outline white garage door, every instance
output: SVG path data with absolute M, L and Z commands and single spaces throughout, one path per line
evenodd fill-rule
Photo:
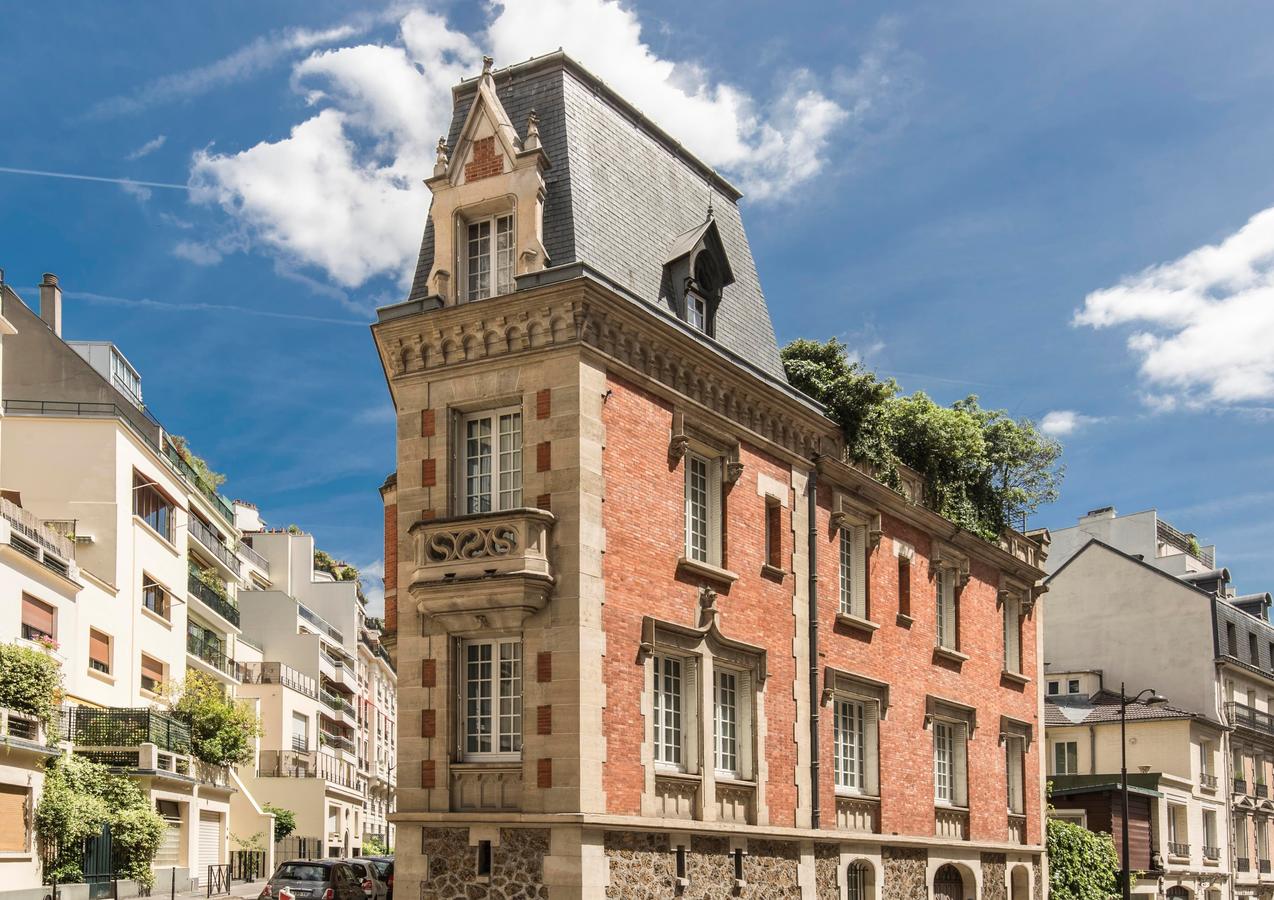
M 200 811 L 198 842 L 198 868 L 193 874 L 201 878 L 201 885 L 208 876 L 206 867 L 221 863 L 221 813 L 205 811 Z

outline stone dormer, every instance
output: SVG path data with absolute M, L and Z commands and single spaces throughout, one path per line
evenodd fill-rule
M 433 265 L 428 277 L 429 291 L 445 305 L 475 301 L 512 292 L 516 275 L 539 271 L 547 265 L 543 239 L 543 212 L 546 192 L 543 174 L 550 162 L 541 145 L 536 112 L 531 110 L 525 124 L 525 138 L 520 137 L 497 94 L 491 70 L 491 58 L 486 57 L 475 95 L 454 147 L 448 148 L 445 137 L 439 139 L 433 177 L 425 181 L 433 195 L 430 215 L 434 241 Z

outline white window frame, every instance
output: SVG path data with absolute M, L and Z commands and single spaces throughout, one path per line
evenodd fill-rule
M 516 260 L 516 216 L 511 209 L 494 214 L 462 220 L 460 244 L 463 296 L 467 303 L 509 293 L 513 291 Z M 487 265 L 486 273 L 474 272 L 475 262 L 485 258 Z M 474 229 L 480 231 L 484 225 L 488 231 L 485 235 L 473 236 Z M 486 274 L 486 282 L 474 281 L 474 275 Z M 501 230 L 507 222 L 507 230 Z
M 879 702 L 875 699 L 848 694 L 837 693 L 832 698 L 834 786 L 837 794 L 872 796 L 879 796 L 878 722 L 879 716 Z
M 521 759 L 524 728 L 523 703 L 523 681 L 524 669 L 522 638 L 506 636 L 462 641 L 460 645 L 460 665 L 462 694 L 460 714 L 460 730 L 463 758 L 467 761 L 515 761 Z M 502 663 L 510 663 L 510 674 L 506 675 Z M 488 652 L 488 660 L 481 659 L 484 647 Z M 489 745 L 486 750 L 481 747 L 484 737 Z M 485 663 L 490 667 L 485 673 L 480 667 Z M 471 660 L 472 651 L 477 651 L 477 660 Z M 484 695 L 481 688 L 485 683 L 488 692 Z M 481 704 L 483 700 L 488 701 L 484 712 Z M 485 732 L 482 727 L 483 719 L 487 723 Z
M 652 743 L 656 768 L 667 771 L 692 772 L 697 770 L 697 761 L 695 757 L 698 698 L 698 658 L 662 652 L 652 655 Z
M 1051 774 L 1060 775 L 1071 775 L 1078 774 L 1078 741 L 1053 741 L 1050 757 L 1051 767 Z
M 958 602 L 956 596 L 956 573 L 953 569 L 940 566 L 935 573 L 936 640 L 937 646 L 943 649 L 955 651 L 959 650 Z
M 688 450 L 684 457 L 685 557 L 693 561 L 719 567 L 722 563 L 722 458 Z
M 867 621 L 868 617 L 866 582 L 867 538 L 867 526 L 858 524 L 847 524 L 840 528 L 839 556 L 840 613 Z
M 1020 735 L 1007 734 L 1004 740 L 1006 762 L 1007 808 L 1009 815 L 1025 815 L 1025 767 L 1026 745 L 1025 738 Z
M 936 806 L 959 808 L 968 808 L 967 761 L 967 740 L 968 728 L 966 723 L 950 719 L 934 718 L 931 724 L 933 732 L 934 782 L 934 801 Z
M 1022 605 L 1020 597 L 1014 593 L 1010 593 L 1005 596 L 1003 603 L 1003 667 L 1006 672 L 1017 674 L 1022 673 Z
M 708 321 L 709 309 L 708 300 L 696 290 L 691 289 L 686 292 L 686 320 L 689 325 L 704 334 L 708 334 Z
M 456 475 L 458 487 L 458 505 L 462 515 L 502 511 L 522 506 L 524 463 L 524 418 L 521 406 L 514 405 L 464 414 L 459 417 L 456 436 L 458 468 Z M 488 433 L 473 438 L 478 441 L 487 439 L 489 453 L 471 454 L 470 426 L 480 426 L 487 422 Z M 488 460 L 488 472 L 470 473 L 471 460 L 484 457 Z M 506 435 L 511 439 L 507 450 L 502 443 Z M 487 478 L 486 490 L 482 488 L 481 480 Z M 475 478 L 480 481 L 476 487 L 471 483 Z M 485 498 L 488 508 L 481 508 Z M 507 419 L 510 429 L 504 431 Z
M 751 671 L 718 665 L 714 661 L 713 683 L 714 767 L 717 778 L 746 781 L 752 780 L 753 709 L 754 681 Z

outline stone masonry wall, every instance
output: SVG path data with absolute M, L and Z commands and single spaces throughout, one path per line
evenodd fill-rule
M 492 865 L 489 879 L 480 879 L 476 873 L 476 848 L 469 845 L 468 830 L 464 828 L 425 828 L 422 848 L 428 862 L 428 876 L 421 889 L 420 900 L 543 900 L 549 896 L 543 882 L 543 860 L 549 849 L 549 836 L 547 830 L 525 829 L 501 829 L 500 844 L 492 849 Z
M 839 900 L 840 895 L 839 880 L 840 853 L 838 845 L 832 844 L 815 844 L 815 880 L 817 900 Z
M 605 851 L 610 867 L 610 882 L 605 896 L 625 900 L 665 900 L 673 895 L 696 900 L 730 900 L 735 897 L 733 862 L 728 840 L 722 838 L 693 836 L 685 864 L 690 886 L 680 895 L 674 894 L 676 857 L 666 833 L 608 832 L 604 836 Z M 744 857 L 745 896 L 759 900 L 798 900 L 801 896 L 798 880 L 800 853 L 797 842 L 752 840 Z
M 880 900 L 928 900 L 928 891 L 926 874 L 927 854 L 924 850 L 905 848 L 882 847 L 883 877 L 883 889 Z
M 1006 855 L 1002 853 L 981 853 L 982 875 L 982 900 L 1007 900 L 1005 880 L 1006 872 Z

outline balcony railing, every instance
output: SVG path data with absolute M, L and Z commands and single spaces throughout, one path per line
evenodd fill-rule
M 1268 788 L 1266 784 L 1258 782 L 1254 785 L 1255 795 L 1257 798 L 1264 799 L 1268 797 Z
M 1274 735 L 1274 716 L 1269 713 L 1259 711 L 1246 705 L 1235 702 L 1226 702 L 1225 707 L 1225 713 L 1228 720 L 1232 725 L 1241 726 L 1262 732 L 1268 735 Z
M 86 747 L 137 747 L 145 743 L 151 743 L 163 750 L 183 754 L 190 753 L 191 737 L 187 726 L 168 715 L 148 708 L 94 708 L 77 706 L 64 708 L 59 714 L 59 731 L 61 739 Z
M 229 677 L 237 679 L 239 674 L 238 668 L 234 660 L 225 654 L 220 646 L 216 642 L 209 641 L 195 635 L 187 634 L 187 651 L 201 660 Z
M 40 719 L 29 713 L 4 708 L 0 708 L 0 744 L 15 741 L 25 744 L 43 745 L 46 743 L 44 729 Z
M 1211 791 L 1215 791 L 1218 786 L 1218 778 L 1214 775 L 1206 773 L 1202 773 L 1200 776 L 1200 783 L 1202 788 Z
M 329 747 L 347 752 L 352 754 L 355 750 L 353 742 L 349 739 L 342 736 L 332 734 L 328 732 L 319 731 L 319 745 L 325 747 Z
M 240 542 L 236 550 L 238 554 L 262 570 L 268 575 L 270 571 L 270 565 L 268 560 L 247 543 Z
M 271 684 L 284 686 L 314 698 L 318 696 L 315 679 L 296 670 L 285 664 L 277 662 L 251 662 L 241 664 L 242 679 L 245 684 Z
M 1170 856 L 1181 858 L 1188 858 L 1190 854 L 1190 847 L 1189 843 L 1172 842 L 1168 842 L 1168 851 Z
M 206 484 L 201 476 L 195 470 L 181 455 L 173 445 L 165 439 L 165 454 L 180 474 L 208 500 L 216 512 L 232 527 L 234 523 L 234 515 L 233 506 L 224 498 L 219 495 L 214 488 Z
M 1241 778 L 1235 778 L 1234 777 L 1232 791 L 1237 794 L 1247 794 L 1247 781 Z
M 1271 874 L 1271 861 L 1268 859 L 1258 859 L 1258 869 L 1261 874 Z
M 217 535 L 197 518 L 192 515 L 188 517 L 188 526 L 191 533 L 196 537 L 198 541 L 224 564 L 238 577 L 241 573 L 241 566 L 239 560 Z
M 1220 857 L 1220 848 L 1216 846 L 1211 846 L 1205 844 L 1202 849 L 1204 858 L 1210 860 L 1218 860 Z
M 344 712 L 351 716 L 356 716 L 355 708 L 349 702 L 338 696 L 323 689 L 320 698 L 324 703 L 332 709 L 339 712 Z
M 331 638 L 337 642 L 343 644 L 344 640 L 343 632 L 333 626 L 324 618 L 303 604 L 298 603 L 298 613 L 305 619 L 320 628 Z
M 44 522 L 30 512 L 6 499 L 0 498 L 0 515 L 9 522 L 12 528 L 44 549 L 68 561 L 74 558 L 74 545 L 71 540 L 51 527 L 49 522 Z
M 240 623 L 240 614 L 238 608 L 223 597 L 212 588 L 202 582 L 192 570 L 188 577 L 188 589 L 189 593 L 230 623 L 237 628 Z
M 1250 859 L 1246 857 L 1236 857 L 1235 862 L 1235 870 L 1239 872 L 1248 872 L 1251 870 Z
M 259 753 L 258 777 L 321 778 L 329 782 L 358 790 L 362 783 L 353 764 L 326 753 L 318 751 L 284 751 L 264 750 Z

